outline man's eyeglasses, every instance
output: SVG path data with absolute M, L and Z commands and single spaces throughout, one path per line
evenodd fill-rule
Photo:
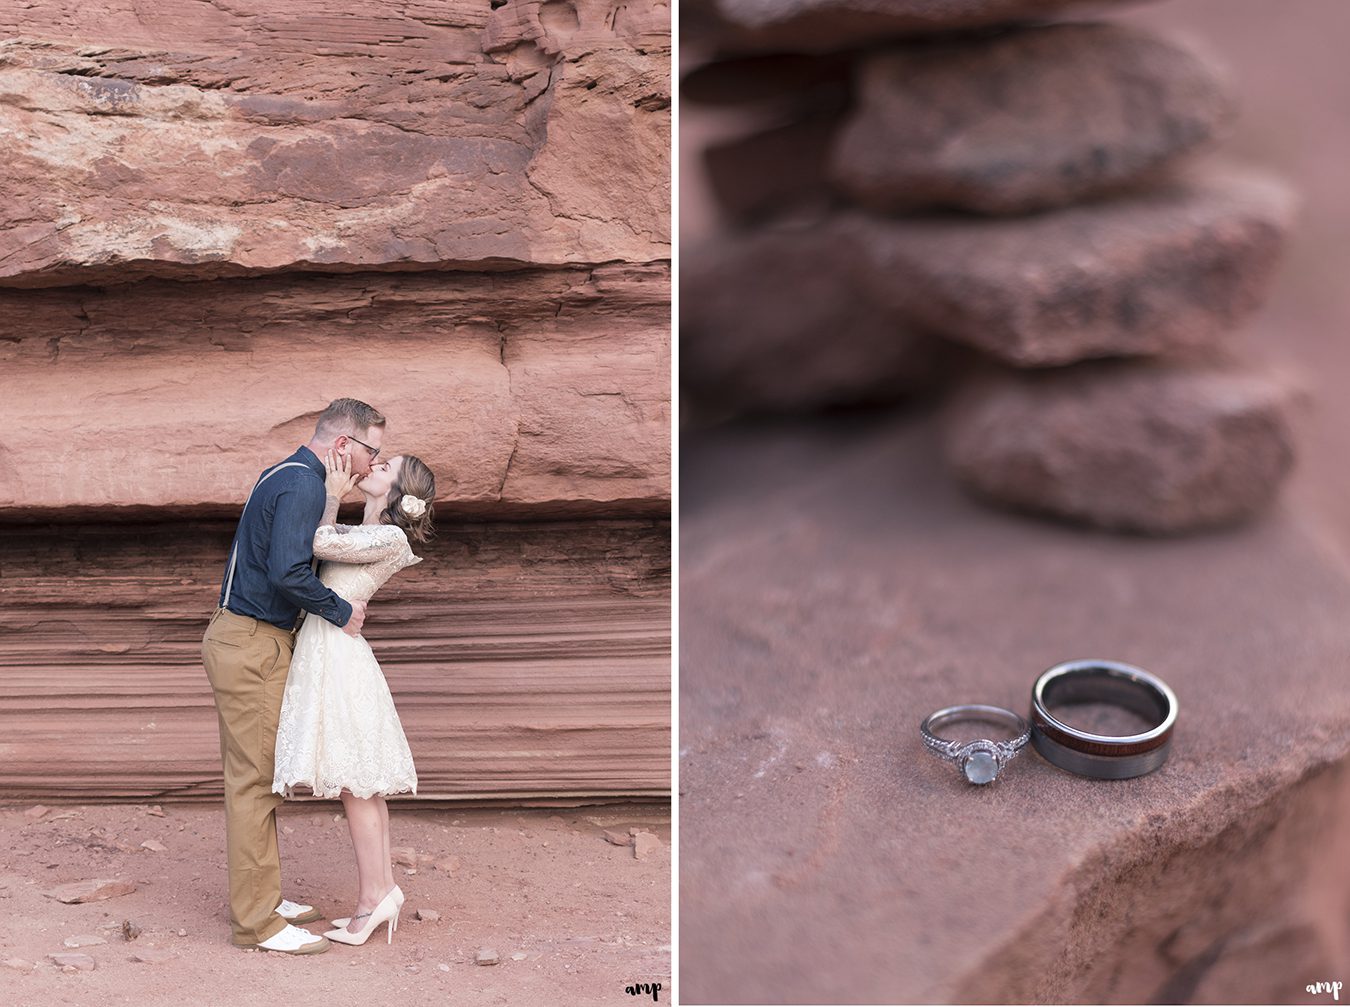
M 366 448 L 370 454 L 372 461 L 380 455 L 381 448 L 376 447 L 372 447 L 364 442 L 350 435 L 347 435 L 349 440 L 352 440 Z

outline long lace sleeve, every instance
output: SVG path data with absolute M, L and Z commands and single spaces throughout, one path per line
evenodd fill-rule
M 369 564 L 383 561 L 402 555 L 408 548 L 406 536 L 401 529 L 393 525 L 371 525 L 351 526 L 345 531 L 339 531 L 335 525 L 325 524 L 316 529 L 313 544 L 313 554 L 320 559 L 339 562 Z

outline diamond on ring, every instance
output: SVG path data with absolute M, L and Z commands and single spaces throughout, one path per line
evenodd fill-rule
M 997 707 L 971 704 L 942 709 L 929 716 L 920 725 L 923 741 L 932 754 L 956 765 L 966 780 L 975 785 L 986 785 L 996 780 L 1006 766 L 1026 744 L 1032 732 L 1025 719 L 1011 711 Z M 938 737 L 934 732 L 952 722 L 970 720 L 993 723 L 1013 730 L 1017 736 L 1007 742 L 984 739 L 961 743 Z

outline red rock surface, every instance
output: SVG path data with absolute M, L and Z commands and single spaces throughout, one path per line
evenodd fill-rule
M 663 513 L 669 502 L 669 10 L 659 0 L 626 7 L 623 19 L 595 0 L 435 5 L 374 2 L 355 12 L 290 11 L 252 0 L 227 6 L 168 0 L 148 20 L 136 3 L 117 0 L 94 9 L 44 5 L 0 12 L 0 30 L 9 36 L 0 65 L 0 126 L 12 139 L 0 181 L 0 284 L 19 289 L 0 291 L 0 357 L 7 403 L 25 413 L 24 436 L 0 436 L 0 518 L 77 520 L 136 508 L 155 514 L 234 515 L 259 468 L 306 440 L 318 411 L 336 396 L 361 396 L 388 412 L 391 437 L 437 470 L 442 502 L 495 517 Z M 148 444 L 162 459 L 150 477 L 142 467 Z
M 951 215 L 888 220 L 853 216 L 849 226 L 858 238 L 862 271 L 874 296 L 915 323 L 1020 367 L 1062 364 L 1095 357 L 1149 355 L 1180 348 L 1214 344 L 1262 304 L 1295 204 L 1286 187 L 1258 173 L 1210 166 L 1149 189 L 1022 218 L 986 219 Z
M 903 415 L 848 421 L 727 426 L 682 438 L 680 758 L 681 992 L 687 1003 L 1306 1003 L 1305 982 L 1336 973 L 1350 952 L 1350 679 L 1346 675 L 1350 575 L 1325 521 L 1285 505 L 1244 528 L 1158 543 L 1098 534 L 990 511 L 969 500 L 942 472 L 934 424 Z M 1155 671 L 1177 692 L 1181 709 L 1170 759 L 1160 772 L 1128 781 L 1096 781 L 1068 774 L 1026 750 L 991 787 L 974 788 L 923 749 L 917 725 L 929 712 L 954 703 L 991 703 L 1026 712 L 1034 677 L 1059 660 L 1112 657 Z
M 1072 203 L 1152 176 L 1225 132 L 1236 112 L 1229 86 L 1212 63 L 1164 36 L 1118 25 L 1099 23 L 1049 26 L 948 43 L 900 47 L 863 59 L 859 68 L 859 103 L 831 153 L 832 173 L 841 189 L 856 201 L 884 212 L 945 205 L 985 213 L 1019 213 Z
M 420 798 L 594 799 L 625 795 L 664 796 L 670 789 L 670 579 L 668 525 L 657 520 L 440 525 L 437 539 L 416 549 L 426 561 L 397 576 L 372 603 L 365 633 L 386 673 L 417 764 Z M 200 662 L 200 640 L 216 602 L 233 524 L 184 522 L 146 526 L 33 526 L 0 530 L 0 799 L 219 799 L 221 771 L 215 705 Z
M 29 5 L 0 12 L 5 58 L 0 68 L 0 124 L 9 138 L 0 194 L 0 282 L 22 286 L 121 281 L 147 275 L 202 278 L 299 269 L 499 268 L 532 264 L 643 262 L 669 258 L 669 8 L 657 0 L 627 6 L 617 20 L 607 0 L 526 0 L 495 9 L 487 3 L 409 4 L 378 0 L 351 11 L 248 1 L 226 5 L 164 0 L 149 19 L 132 0 L 97 5 Z
M 982 500 L 1104 528 L 1160 534 L 1185 533 L 1247 520 L 1267 509 L 1291 470 L 1295 454 L 1289 412 L 1296 390 L 1276 376 L 1229 364 L 1186 362 L 1103 362 L 1041 372 L 999 371 L 971 382 L 948 405 L 945 453 L 955 476 Z
M 423 798 L 591 801 L 669 793 L 670 481 L 669 7 L 661 0 L 614 8 L 605 0 L 328 5 L 273 3 L 101 3 L 0 9 L 0 127 L 8 141 L 0 181 L 0 373 L 5 406 L 24 421 L 0 437 L 1 714 L 6 732 L 0 796 L 219 798 L 216 713 L 200 666 L 200 637 L 214 604 L 233 523 L 257 471 L 303 444 L 330 399 L 356 395 L 387 413 L 386 450 L 420 454 L 438 475 L 440 536 L 372 608 L 368 634 L 389 675 L 417 761 Z
M 925 35 L 1040 20 L 1071 14 L 1076 16 L 1121 5 L 1122 0 L 788 0 L 691 0 L 682 8 L 681 29 L 685 34 L 701 43 L 731 51 L 777 50 L 819 52 L 857 44 L 869 44 L 890 36 Z
M 217 728 L 198 653 L 235 519 L 256 473 L 309 438 L 318 412 L 337 396 L 362 397 L 387 413 L 386 450 L 420 454 L 438 475 L 440 537 L 372 609 L 369 634 L 389 673 L 418 761 L 424 796 L 591 800 L 669 792 L 669 619 L 669 6 L 655 0 L 615 8 L 606 0 L 333 4 L 112 1 L 95 6 L 61 3 L 0 9 L 0 128 L 8 140 L 0 180 L 0 378 L 6 407 L 25 419 L 0 439 L 0 589 L 10 644 L 0 646 L 0 713 L 8 731 L 0 796 L 37 792 L 109 799 L 154 794 L 212 798 L 220 792 Z

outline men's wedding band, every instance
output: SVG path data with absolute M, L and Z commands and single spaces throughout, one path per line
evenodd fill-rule
M 1166 763 L 1178 710 L 1176 695 L 1160 678 L 1131 665 L 1105 660 L 1076 660 L 1056 665 L 1040 675 L 1033 688 L 1031 710 L 1032 745 L 1045 759 L 1058 767 L 1081 775 L 1103 779 L 1124 779 L 1151 773 Z M 1049 713 L 1050 704 L 1105 703 L 1129 709 L 1154 726 L 1142 733 L 1128 736 L 1096 735 L 1067 725 Z
M 995 780 L 1003 769 L 1026 744 L 1030 736 L 1030 729 L 1026 720 L 1012 711 L 992 706 L 969 704 L 941 709 L 927 717 L 920 725 L 922 739 L 931 753 L 956 765 L 968 781 L 974 784 L 987 784 Z M 1010 740 L 998 741 L 983 739 L 962 743 L 938 737 L 935 732 L 951 723 L 970 720 L 997 724 L 1009 728 L 1016 736 Z

